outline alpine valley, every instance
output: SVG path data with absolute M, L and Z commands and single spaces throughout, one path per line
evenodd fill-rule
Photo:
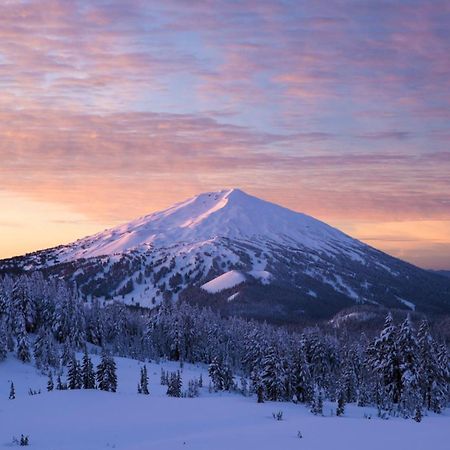
M 119 300 L 131 305 L 151 308 L 166 299 L 184 300 L 216 308 L 223 313 L 283 323 L 297 323 L 303 320 L 330 319 L 342 310 L 384 307 L 414 311 L 432 316 L 450 312 L 450 279 L 440 274 L 424 270 L 373 248 L 316 219 L 249 195 L 237 189 L 202 194 L 169 208 L 72 243 L 0 261 L 0 274 L 18 274 L 42 271 L 45 277 L 59 277 L 74 283 L 81 297 L 86 301 L 96 298 L 103 302 Z

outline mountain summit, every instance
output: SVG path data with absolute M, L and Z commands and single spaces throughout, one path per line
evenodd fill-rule
M 0 261 L 0 273 L 16 273 L 40 270 L 49 276 L 63 277 L 74 282 L 81 296 L 88 301 L 97 298 L 103 301 L 119 300 L 129 304 L 151 307 L 166 299 L 190 301 L 217 307 L 227 314 L 236 314 L 263 319 L 294 322 L 306 317 L 321 318 L 330 317 L 345 308 L 365 304 L 433 313 L 449 312 L 450 308 L 450 281 L 444 277 L 418 268 L 375 249 L 314 218 L 249 195 L 237 188 L 202 194 L 166 209 L 69 244 L 11 259 Z
M 195 243 L 223 237 L 231 239 L 245 239 L 255 241 L 266 241 L 289 245 L 299 244 L 312 249 L 332 250 L 335 241 L 351 246 L 356 242 L 337 230 L 311 217 L 249 195 L 237 188 L 201 194 L 162 211 L 148 215 L 123 225 L 78 241 L 72 247 L 75 252 L 69 252 L 65 257 L 71 259 L 115 254 L 143 247 L 150 248 L 168 247 L 178 243 Z

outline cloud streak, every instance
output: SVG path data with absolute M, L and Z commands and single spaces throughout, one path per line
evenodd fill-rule
M 424 220 L 448 220 L 450 213 L 449 113 L 450 109 L 450 7 L 448 1 L 387 1 L 333 0 L 310 2 L 265 0 L 236 2 L 209 0 L 204 2 L 121 0 L 75 0 L 3 1 L 0 21 L 0 189 L 39 200 L 67 204 L 90 219 L 112 223 L 157 209 L 198 191 L 237 185 L 251 192 L 329 220 Z

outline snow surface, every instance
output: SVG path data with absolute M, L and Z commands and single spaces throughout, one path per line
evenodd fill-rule
M 399 297 L 397 297 L 400 302 L 409 308 L 413 311 L 415 311 L 416 307 L 417 306 L 413 303 L 409 301 Z
M 232 270 L 225 273 L 202 285 L 201 288 L 210 293 L 216 293 L 233 287 L 246 281 L 246 277 L 240 272 L 235 270 Z
M 266 285 L 270 283 L 273 277 L 271 273 L 265 270 L 252 270 L 248 272 L 248 273 L 261 282 L 261 283 Z
M 333 250 L 332 241 L 354 246 L 358 242 L 336 229 L 307 215 L 274 204 L 249 195 L 238 189 L 231 189 L 202 194 L 175 205 L 166 210 L 148 215 L 128 223 L 80 240 L 66 247 L 64 252 L 60 255 L 60 261 L 119 253 L 138 248 L 163 248 L 182 242 L 202 242 L 221 237 L 242 239 L 246 238 L 254 240 L 258 238 L 279 243 L 302 244 L 305 248 Z
M 429 414 L 421 423 L 398 418 L 386 420 L 378 419 L 374 408 L 361 408 L 347 404 L 344 417 L 330 417 L 330 411 L 335 409 L 337 405 L 326 402 L 324 406 L 325 417 L 314 417 L 305 406 L 291 403 L 271 402 L 257 404 L 255 398 L 229 393 L 208 393 L 207 367 L 185 364 L 182 372 L 184 388 L 190 380 L 203 375 L 204 386 L 198 398 L 170 398 L 165 395 L 165 387 L 159 385 L 161 367 L 173 371 L 180 368 L 175 362 L 147 363 L 150 380 L 150 396 L 136 394 L 140 362 L 131 359 L 117 358 L 119 387 L 117 393 L 81 390 L 45 392 L 47 378 L 39 374 L 33 366 L 22 363 L 11 357 L 0 363 L 0 448 L 11 448 L 13 436 L 29 435 L 31 450 L 97 450 L 108 449 L 137 450 L 174 450 L 178 449 L 209 450 L 271 450 L 275 449 L 290 450 L 381 450 L 447 450 L 450 439 L 450 411 L 440 415 Z M 14 380 L 17 394 L 15 400 L 8 400 L 9 380 Z M 283 421 L 274 421 L 271 413 L 283 410 Z M 29 388 L 42 390 L 42 394 L 30 396 L 26 393 Z M 372 416 L 371 420 L 364 418 L 364 414 Z M 93 363 L 99 363 L 96 355 Z M 298 439 L 299 430 L 303 437 Z

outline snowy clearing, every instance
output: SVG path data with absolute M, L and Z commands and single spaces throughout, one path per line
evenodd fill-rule
M 245 276 L 241 272 L 234 270 L 232 270 L 225 273 L 202 285 L 201 288 L 210 293 L 216 293 L 226 289 L 228 289 L 242 283 L 246 280 Z
M 46 392 L 47 378 L 39 374 L 34 367 L 10 357 L 0 364 L 0 447 L 11 448 L 13 436 L 29 435 L 31 449 L 42 450 L 94 450 L 111 448 L 133 450 L 193 449 L 197 450 L 228 449 L 264 449 L 351 450 L 355 449 L 374 450 L 384 449 L 413 450 L 447 450 L 450 437 L 450 417 L 448 409 L 443 415 L 427 415 L 421 423 L 398 418 L 386 420 L 378 419 L 374 408 L 360 408 L 347 404 L 345 417 L 330 417 L 330 411 L 335 409 L 335 404 L 325 403 L 325 417 L 314 417 L 305 406 L 279 402 L 256 403 L 255 398 L 225 393 L 208 393 L 207 367 L 186 364 L 183 369 L 183 388 L 187 388 L 187 381 L 203 375 L 204 385 L 198 398 L 170 398 L 165 395 L 166 387 L 159 384 L 161 367 L 173 371 L 179 369 L 179 364 L 172 362 L 147 364 L 150 381 L 150 396 L 138 395 L 136 390 L 141 362 L 117 357 L 119 388 L 117 393 L 83 390 Z M 13 380 L 16 387 L 16 400 L 8 400 L 9 380 Z M 271 413 L 283 411 L 283 421 L 274 420 Z M 31 396 L 27 394 L 29 388 L 42 390 L 42 394 Z M 373 416 L 371 420 L 364 418 L 364 414 Z M 94 356 L 93 361 L 97 363 L 100 357 Z M 303 438 L 298 437 L 299 430 Z

